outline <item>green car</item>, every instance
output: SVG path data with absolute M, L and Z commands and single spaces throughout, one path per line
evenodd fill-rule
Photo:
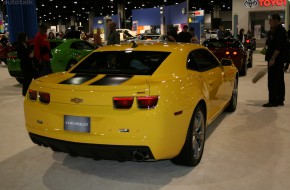
M 80 39 L 56 39 L 54 40 L 50 40 L 50 44 L 52 52 L 51 65 L 52 71 L 55 72 L 60 72 L 69 70 L 72 67 L 79 61 L 86 56 L 96 49 L 95 47 L 88 42 L 84 41 Z M 17 57 L 17 51 L 13 51 L 8 54 L 8 58 L 7 62 L 9 74 L 13 77 L 15 77 L 18 82 L 22 83 L 23 77 L 23 75 L 20 66 L 20 61 Z

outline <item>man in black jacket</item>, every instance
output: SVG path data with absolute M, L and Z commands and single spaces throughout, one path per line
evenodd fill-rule
M 184 24 L 183 29 L 178 35 L 178 39 L 177 41 L 179 42 L 190 43 L 192 38 L 191 34 L 188 32 L 188 27 L 189 26 L 185 25 Z
M 285 92 L 284 71 L 284 64 L 287 60 L 286 61 L 287 55 L 287 36 L 285 28 L 280 23 L 281 18 L 278 14 L 274 14 L 270 16 L 269 21 L 271 28 L 274 32 L 272 37 L 269 42 L 266 54 L 265 59 L 268 63 L 268 84 L 269 98 L 269 102 L 263 105 L 263 107 L 275 107 L 284 105 Z

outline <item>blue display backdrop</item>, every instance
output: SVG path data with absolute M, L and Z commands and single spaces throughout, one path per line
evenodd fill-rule
M 37 32 L 38 28 L 37 20 L 36 5 L 35 0 L 18 1 L 12 0 L 4 0 L 2 3 L 6 5 L 8 18 L 9 32 L 9 39 L 11 43 L 15 42 L 17 39 L 18 34 L 21 32 L 26 32 L 28 36 L 29 39 L 33 39 Z
M 179 24 L 183 23 L 187 23 L 187 16 L 186 12 L 183 13 L 182 9 L 186 10 L 187 6 L 186 0 L 185 2 L 175 5 L 165 6 L 164 9 L 165 24 L 168 25 Z
M 161 21 L 160 8 L 148 8 L 146 9 L 136 9 L 132 10 L 132 20 L 134 21 L 138 21 L 138 25 L 141 26 L 152 25 L 150 26 L 159 25 L 161 24 Z

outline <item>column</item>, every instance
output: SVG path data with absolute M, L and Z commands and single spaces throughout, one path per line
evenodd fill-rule
M 285 29 L 288 31 L 290 29 L 290 25 L 289 27 L 290 23 L 290 9 L 289 5 L 290 7 L 290 2 L 287 0 L 286 2 L 285 17 Z
M 213 15 L 212 22 L 212 29 L 219 29 L 221 24 L 220 13 L 219 15 L 220 11 L 220 6 L 218 5 L 214 5 Z
M 161 19 L 160 23 L 161 23 L 160 28 L 160 32 L 163 36 L 163 34 L 167 34 L 167 29 L 165 25 L 164 9 L 164 6 L 161 6 L 160 9 L 160 19 Z
M 95 13 L 94 12 L 89 12 L 89 33 L 92 34 L 93 34 L 94 30 L 94 26 L 93 23 L 94 25 L 94 21 Z
M 213 18 L 220 18 L 219 12 L 220 6 L 218 5 L 214 5 L 213 16 Z
M 120 18 L 120 23 L 118 27 L 121 28 L 125 28 L 126 19 L 125 16 L 125 7 L 124 3 L 120 3 L 122 4 L 118 4 L 118 14 Z
M 74 27 L 75 30 L 77 30 L 76 23 L 76 17 L 74 16 L 70 16 L 70 26 L 73 27 Z M 74 29 L 72 29 L 72 30 L 73 30 Z

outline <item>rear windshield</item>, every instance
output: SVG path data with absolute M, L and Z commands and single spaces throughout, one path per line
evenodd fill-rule
M 152 35 L 148 36 L 143 36 L 139 39 L 142 40 L 157 40 L 161 37 L 157 35 L 153 36 L 155 35 Z
M 152 75 L 155 71 L 160 65 L 167 57 L 171 53 L 168 52 L 144 51 L 108 51 L 104 52 L 95 52 L 91 54 L 75 68 L 70 73 L 77 73 L 100 74 L 122 74 L 143 75 Z
M 205 46 L 209 48 L 235 48 L 239 47 L 239 43 L 237 43 L 234 41 L 206 41 L 202 44 Z

